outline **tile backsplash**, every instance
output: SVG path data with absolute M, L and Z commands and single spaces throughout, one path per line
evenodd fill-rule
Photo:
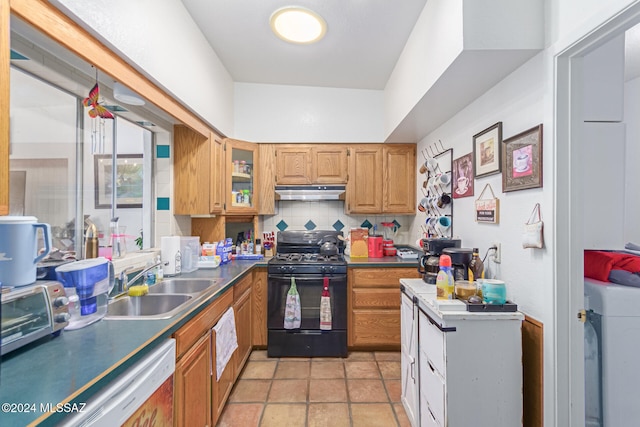
M 347 234 L 351 228 L 366 226 L 368 221 L 371 225 L 378 224 L 378 231 L 382 233 L 381 222 L 397 222 L 398 230 L 394 239 L 395 243 L 410 244 L 409 228 L 413 219 L 413 215 L 348 215 L 344 213 L 344 201 L 278 201 L 276 207 L 277 214 L 261 216 L 261 230 L 265 231 L 294 230 L 306 230 L 315 229 L 340 230 Z

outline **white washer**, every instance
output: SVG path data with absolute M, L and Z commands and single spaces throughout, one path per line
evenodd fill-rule
M 640 384 L 640 369 L 638 369 L 638 359 L 640 355 L 640 288 L 626 286 L 585 278 L 584 294 L 588 321 L 585 325 L 585 404 L 586 426 L 628 427 L 637 426 L 640 418 L 640 406 L 638 402 L 638 384 Z M 601 369 L 600 376 L 597 369 Z

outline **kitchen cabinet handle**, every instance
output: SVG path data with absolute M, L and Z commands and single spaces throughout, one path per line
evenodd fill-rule
M 415 380 L 414 371 L 415 361 L 414 359 L 410 364 L 411 368 L 411 376 L 412 380 L 416 381 Z
M 454 332 L 456 331 L 456 327 L 444 327 L 442 326 L 438 323 L 422 309 L 419 310 L 425 315 L 427 319 L 431 324 L 435 326 L 442 332 Z

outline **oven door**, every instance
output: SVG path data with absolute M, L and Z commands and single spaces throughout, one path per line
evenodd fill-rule
M 324 275 L 300 275 L 295 277 L 296 286 L 300 296 L 301 310 L 301 323 L 300 330 L 320 330 L 320 307 Z M 287 296 L 291 283 L 291 275 L 268 275 L 268 330 L 284 330 L 284 316 Z M 332 317 L 332 330 L 346 330 L 347 320 L 347 285 L 346 276 L 329 276 L 329 287 Z

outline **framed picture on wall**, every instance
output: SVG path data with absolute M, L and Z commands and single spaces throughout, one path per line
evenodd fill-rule
M 453 160 L 452 183 L 452 192 L 453 198 L 460 198 L 474 196 L 473 157 L 473 153 L 469 153 L 465 155 Z
M 541 124 L 504 140 L 502 147 L 502 161 L 503 165 L 502 182 L 502 191 L 507 192 L 542 187 L 543 185 L 543 176 L 542 171 L 543 163 L 542 159 L 543 125 Z
M 502 122 L 499 122 L 473 136 L 474 177 L 477 178 L 495 174 L 501 172 L 501 164 L 500 159 L 502 140 Z
M 143 190 L 143 154 L 122 154 L 117 156 L 116 182 L 117 208 L 142 208 Z M 112 181 L 112 155 L 94 155 L 94 177 L 95 209 L 105 209 L 111 207 Z

